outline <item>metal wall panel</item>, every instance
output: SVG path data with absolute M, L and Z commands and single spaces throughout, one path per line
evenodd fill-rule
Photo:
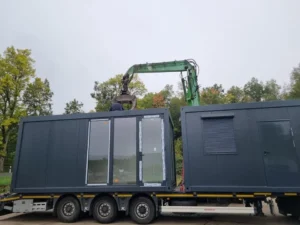
M 54 193 L 77 192 L 117 192 L 172 191 L 174 188 L 174 172 L 172 168 L 170 159 L 172 150 L 169 140 L 170 129 L 174 129 L 170 124 L 170 116 L 167 109 L 152 109 L 148 110 L 140 110 L 108 112 L 66 115 L 32 117 L 24 118 L 20 123 L 20 127 L 13 173 L 12 191 L 16 193 Z M 149 116 L 154 115 L 159 115 L 163 118 L 165 159 L 166 179 L 160 187 L 148 187 L 139 183 L 127 185 L 123 184 L 114 185 L 112 180 L 113 170 L 113 160 L 109 166 L 109 173 L 110 179 L 108 185 L 100 186 L 90 186 L 86 184 L 86 177 L 89 121 L 95 119 L 110 119 L 111 123 L 110 158 L 113 159 L 114 135 L 114 118 L 137 117 L 137 123 L 136 140 L 137 152 L 139 155 L 139 130 L 138 121 L 145 115 Z M 137 157 L 137 167 L 139 164 L 138 159 L 141 157 Z
M 300 191 L 300 183 L 293 181 L 299 177 L 298 170 L 300 166 L 299 160 L 300 149 L 298 144 L 300 140 L 300 101 L 280 101 L 276 102 L 253 103 L 243 104 L 214 105 L 198 107 L 182 107 L 182 116 L 183 148 L 184 155 L 185 181 L 187 191 L 216 192 L 259 192 L 266 191 L 271 192 Z M 264 143 L 262 139 L 264 137 L 259 131 L 259 123 L 263 121 L 278 121 L 281 120 L 289 120 L 295 134 L 293 138 L 295 145 L 294 149 L 282 147 L 278 150 L 276 154 L 281 154 L 280 160 L 276 161 L 275 169 L 266 171 L 266 157 L 264 154 Z M 203 120 L 209 117 L 218 118 L 226 117 L 233 116 L 234 137 L 236 148 L 236 154 L 206 154 L 204 150 L 205 144 L 205 128 L 203 125 Z M 287 154 L 288 149 L 296 158 L 292 163 Z M 274 141 L 274 143 L 268 143 L 268 146 L 278 147 L 279 144 Z M 281 135 L 276 137 L 283 142 L 285 137 Z M 285 179 L 278 177 L 281 174 L 285 174 Z M 278 182 L 273 182 L 277 175 Z M 282 165 L 288 166 L 290 168 L 283 168 Z M 268 178 L 274 180 L 268 182 Z M 263 135 L 270 135 L 267 132 Z M 269 175 L 272 170 L 273 174 Z M 221 136 L 221 132 L 217 136 Z M 216 146 L 215 142 L 212 146 Z

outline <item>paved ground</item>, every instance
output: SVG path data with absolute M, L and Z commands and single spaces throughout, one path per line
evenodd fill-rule
M 263 217 L 245 216 L 233 215 L 206 217 L 202 216 L 194 217 L 186 217 L 166 216 L 162 216 L 157 219 L 153 224 L 158 225 L 169 225 L 182 224 L 191 225 L 195 224 L 200 225 L 258 225 L 293 225 L 299 224 L 299 222 L 291 218 L 284 217 L 277 214 L 276 216 L 271 216 L 266 209 L 265 211 L 266 215 L 267 216 Z M 53 217 L 51 213 L 34 213 L 32 214 L 25 214 L 17 215 L 11 214 L 4 216 L 0 216 L 0 224 L 3 225 L 40 225 L 55 225 L 64 224 L 57 221 L 57 219 Z M 82 219 L 75 224 L 99 224 L 91 218 L 87 217 Z M 119 225 L 124 224 L 133 224 L 129 218 L 125 217 L 120 219 L 113 224 Z

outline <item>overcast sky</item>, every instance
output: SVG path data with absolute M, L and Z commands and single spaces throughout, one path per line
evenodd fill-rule
M 117 74 L 124 73 L 131 65 L 139 63 L 179 60 L 189 58 L 195 59 L 200 67 L 199 81 L 202 87 L 221 82 L 226 89 L 235 84 L 241 86 L 253 76 L 258 77 L 263 81 L 275 78 L 280 85 L 289 81 L 289 75 L 293 67 L 300 63 L 300 0 L 294 0 L 193 0 L 162 0 L 158 1 L 122 0 L 117 1 L 91 0 L 50 0 L 46 1 L 36 0 L 0 0 L 0 53 L 4 51 L 6 47 L 13 45 L 18 48 L 30 48 L 36 62 L 37 76 L 48 79 L 54 92 L 53 107 L 55 114 L 62 113 L 67 102 L 75 98 L 84 103 L 84 110 L 92 110 L 96 105 L 90 94 L 93 90 L 94 81 L 104 81 Z M 177 74 L 141 74 L 141 78 L 149 91 L 159 91 L 167 84 L 177 85 L 179 78 Z

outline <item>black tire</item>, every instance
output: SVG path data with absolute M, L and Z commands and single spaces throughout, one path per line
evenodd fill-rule
M 118 212 L 117 206 L 114 199 L 113 199 L 109 197 L 104 197 L 97 199 L 93 207 L 93 215 L 94 219 L 100 223 L 109 223 L 113 222 L 117 218 Z
M 131 218 L 135 223 L 140 224 L 148 224 L 152 222 L 156 217 L 155 205 L 154 204 L 149 198 L 143 197 L 138 197 L 132 201 L 130 205 L 130 209 L 129 213 Z
M 75 222 L 79 219 L 81 211 L 79 202 L 78 201 L 76 198 L 70 196 L 62 199 L 58 202 L 56 213 L 59 220 L 60 221 L 66 223 L 70 223 Z

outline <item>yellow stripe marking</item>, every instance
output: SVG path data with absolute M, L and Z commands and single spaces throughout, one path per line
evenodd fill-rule
M 131 194 L 118 194 L 117 197 L 131 197 L 133 195 Z
M 19 197 L 12 197 L 14 198 L 9 198 L 1 199 L 0 202 L 3 202 L 15 200 L 19 199 Z
M 197 194 L 197 197 L 222 197 L 226 198 L 229 197 L 233 197 L 233 195 L 231 194 Z
M 193 194 L 157 194 L 156 197 L 193 197 Z
M 82 195 L 87 198 L 92 198 L 96 196 L 91 194 L 89 195 Z
M 284 193 L 285 196 L 297 196 L 297 193 Z
M 254 193 L 254 195 L 258 195 L 269 196 L 272 194 L 270 193 Z
M 26 199 L 37 198 L 53 198 L 50 196 L 22 196 L 22 199 Z
M 96 196 L 94 195 L 90 195 L 92 194 L 88 195 L 84 195 L 80 196 L 82 195 L 77 195 L 78 198 L 84 197 L 85 198 L 92 198 Z
M 236 197 L 241 198 L 254 198 L 254 195 L 240 194 L 242 195 L 236 195 Z

